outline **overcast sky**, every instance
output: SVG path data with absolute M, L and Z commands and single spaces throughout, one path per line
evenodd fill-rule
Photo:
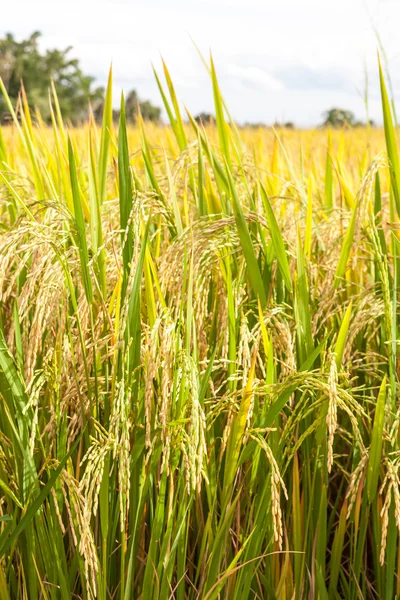
M 113 62 L 116 99 L 121 90 L 137 89 L 141 98 L 161 104 L 150 63 L 160 69 L 160 54 L 166 60 L 180 99 L 195 114 L 201 111 L 212 111 L 212 92 L 207 73 L 191 41 L 190 35 L 205 54 L 211 49 L 224 96 L 234 118 L 239 121 L 266 122 L 290 120 L 301 126 L 317 124 L 323 111 L 335 106 L 353 110 L 359 118 L 365 118 L 363 98 L 365 64 L 369 75 L 370 115 L 381 122 L 376 52 L 377 42 L 373 27 L 379 31 L 388 59 L 395 91 L 400 99 L 400 0 L 68 0 L 14 0 L 1 15 L 0 35 L 10 31 L 19 39 L 35 30 L 42 31 L 41 48 L 74 46 L 71 56 L 79 58 L 85 72 L 94 76 L 100 85 L 105 83 L 109 66 Z

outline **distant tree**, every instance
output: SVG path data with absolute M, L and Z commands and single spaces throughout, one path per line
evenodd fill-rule
M 143 119 L 145 120 L 157 122 L 160 120 L 161 114 L 161 108 L 153 105 L 148 99 L 144 101 L 140 101 L 139 104 L 140 111 Z
M 38 44 L 40 33 L 35 31 L 30 37 L 18 43 L 10 32 L 0 40 L 0 73 L 11 100 L 15 104 L 18 98 L 22 82 L 27 93 L 28 99 L 32 107 L 38 107 L 45 121 L 50 119 L 50 113 L 48 99 L 48 89 L 50 85 L 50 80 L 53 79 L 64 118 L 77 122 L 87 118 L 89 100 L 94 107 L 103 99 L 104 89 L 99 87 L 93 89 L 93 78 L 84 74 L 79 65 L 79 60 L 68 57 L 72 47 L 61 50 L 48 50 L 44 53 L 40 52 Z M 0 97 L 0 122 L 7 112 L 4 99 Z
M 202 112 L 195 116 L 195 121 L 199 124 L 207 125 L 208 124 L 215 123 L 215 116 L 210 113 L 204 112 Z
M 358 126 L 359 124 L 356 120 L 354 115 L 352 111 L 337 108 L 333 108 L 323 113 L 323 118 L 324 120 L 322 126 L 326 127 L 331 126 L 329 127 L 340 128 L 346 126 L 352 127 L 353 126 Z
M 293 121 L 281 122 L 276 121 L 272 124 L 274 128 L 278 128 L 295 129 L 295 125 Z
M 138 110 L 139 99 L 136 90 L 131 90 L 127 95 L 125 101 L 125 108 L 128 121 L 129 120 L 136 121 Z
M 40 52 L 38 41 L 41 34 L 35 31 L 30 37 L 19 42 L 8 32 L 4 38 L 0 38 L 0 74 L 13 105 L 17 103 L 18 97 L 23 83 L 31 108 L 38 108 L 45 121 L 50 121 L 50 111 L 48 97 L 48 91 L 52 78 L 55 86 L 62 114 L 65 119 L 77 123 L 87 119 L 88 115 L 88 106 L 90 102 L 95 120 L 101 120 L 104 104 L 104 87 L 92 87 L 95 79 L 82 73 L 78 59 L 70 59 L 71 46 L 62 51 L 57 49 Z M 136 91 L 132 89 L 126 97 L 126 107 L 127 119 L 132 122 L 136 121 L 139 107 L 144 120 L 160 121 L 161 109 L 153 105 L 149 100 L 141 101 Z M 0 124 L 9 115 L 4 99 L 0 96 Z M 119 110 L 113 110 L 113 118 L 118 121 L 119 115 Z
M 251 121 L 253 122 L 244 122 L 243 125 L 238 126 L 244 129 L 248 128 L 253 129 L 263 129 L 267 127 L 267 125 L 263 122 L 257 122 Z
M 145 120 L 156 122 L 160 121 L 161 117 L 161 108 L 154 105 L 149 100 L 141 101 L 137 93 L 133 88 L 125 97 L 125 109 L 127 122 L 136 123 L 138 115 L 139 109 L 143 119 Z M 97 108 L 97 109 L 94 113 L 96 120 L 100 121 L 103 113 L 103 102 Z M 116 123 L 119 119 L 120 111 L 114 108 L 113 113 L 113 119 Z

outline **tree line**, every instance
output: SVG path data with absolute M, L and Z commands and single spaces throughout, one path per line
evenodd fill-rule
M 0 75 L 13 105 L 17 104 L 22 82 L 30 105 L 39 110 L 44 120 L 49 123 L 51 117 L 48 96 L 49 82 L 53 80 L 61 110 L 65 119 L 75 125 L 88 119 L 88 106 L 90 102 L 94 117 L 100 119 L 103 111 L 105 92 L 103 87 L 95 86 L 95 79 L 83 72 L 78 60 L 70 56 L 72 46 L 62 50 L 54 49 L 41 52 L 39 46 L 40 32 L 36 31 L 24 40 L 18 42 L 11 33 L 7 33 L 4 38 L 0 38 Z M 126 96 L 126 111 L 127 119 L 132 122 L 136 121 L 139 109 L 145 120 L 159 121 L 161 117 L 161 109 L 153 104 L 148 100 L 140 100 L 137 91 L 133 89 Z M 0 94 L 0 123 L 7 121 L 9 115 L 4 98 Z M 114 118 L 118 119 L 118 111 L 114 111 Z
M 357 120 L 353 112 L 349 110 L 337 108 L 333 108 L 326 111 L 321 115 L 323 119 L 320 125 L 321 128 L 330 127 L 335 128 L 358 127 L 362 127 L 366 125 L 364 122 Z M 210 113 L 202 112 L 195 118 L 198 123 L 208 124 L 215 122 L 215 116 Z M 291 121 L 285 121 L 281 122 L 275 121 L 273 127 L 278 128 L 295 129 L 295 124 Z M 262 122 L 246 122 L 242 127 L 257 128 L 261 128 L 266 127 L 266 124 Z M 374 121 L 370 119 L 368 123 L 370 127 L 375 127 Z

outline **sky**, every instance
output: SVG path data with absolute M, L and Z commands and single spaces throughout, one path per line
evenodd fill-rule
M 212 52 L 222 92 L 233 118 L 239 122 L 260 122 L 267 123 L 293 121 L 298 126 L 308 127 L 320 123 L 322 113 L 333 106 L 352 110 L 359 119 L 366 119 L 364 99 L 365 77 L 367 73 L 370 118 L 382 122 L 377 71 L 377 38 L 374 30 L 378 31 L 386 54 L 395 93 L 400 99 L 400 45 L 398 34 L 400 19 L 400 0 L 68 0 L 15 0 L 1 15 L 0 36 L 11 31 L 20 40 L 36 30 L 42 31 L 41 49 L 74 46 L 70 56 L 79 58 L 84 72 L 93 76 L 99 85 L 105 85 L 111 60 L 113 65 L 115 101 L 116 105 L 121 91 L 137 90 L 140 97 L 162 105 L 152 70 L 152 63 L 161 73 L 161 55 L 166 61 L 180 100 L 194 116 L 201 111 L 213 112 L 212 89 L 208 74 L 193 43 L 193 39 L 205 56 Z

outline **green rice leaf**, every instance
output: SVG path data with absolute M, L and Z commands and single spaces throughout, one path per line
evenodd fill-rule
M 377 492 L 379 473 L 381 462 L 381 455 L 383 443 L 383 436 L 386 396 L 386 375 L 381 384 L 375 408 L 375 414 L 372 432 L 371 445 L 369 453 L 369 457 L 366 482 L 368 498 L 369 502 L 373 502 Z

